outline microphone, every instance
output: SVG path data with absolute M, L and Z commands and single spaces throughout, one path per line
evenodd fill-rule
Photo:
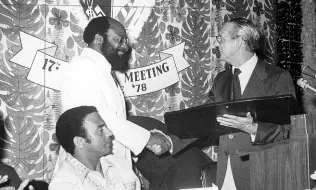
M 309 66 L 307 66 L 305 65 L 302 70 L 302 73 L 311 77 L 316 78 L 316 71 L 315 71 Z
M 307 88 L 315 93 L 316 93 L 316 89 L 311 86 L 307 83 L 307 81 L 302 78 L 299 78 L 297 81 L 297 83 L 300 87 L 305 88 Z

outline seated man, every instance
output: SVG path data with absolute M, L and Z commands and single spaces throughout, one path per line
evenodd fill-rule
M 59 142 L 67 153 L 65 162 L 54 176 L 49 186 L 49 190 L 70 189 L 135 189 L 140 190 L 140 182 L 124 158 L 112 154 L 112 145 L 113 135 L 111 131 L 107 128 L 105 123 L 98 113 L 95 107 L 91 106 L 82 106 L 70 109 L 62 114 L 58 120 L 56 127 L 56 135 Z M 176 189 L 195 186 L 198 184 L 202 185 L 200 180 L 201 172 L 201 168 L 209 163 L 206 155 L 196 149 L 191 149 L 181 154 L 178 158 L 163 155 L 159 158 L 149 151 L 142 153 L 136 165 L 151 182 L 150 189 Z M 132 118 L 131 116 L 130 120 L 141 125 L 151 123 L 155 129 L 163 127 L 163 123 L 155 119 L 142 117 Z
M 56 135 L 59 142 L 67 153 L 65 162 L 54 176 L 49 186 L 49 190 L 72 189 L 79 189 L 83 190 L 96 189 L 128 189 L 132 190 L 136 189 L 140 189 L 140 184 L 139 180 L 134 173 L 125 159 L 112 154 L 112 148 L 113 134 L 107 127 L 105 123 L 94 106 L 80 106 L 68 110 L 61 115 L 58 120 L 56 126 Z

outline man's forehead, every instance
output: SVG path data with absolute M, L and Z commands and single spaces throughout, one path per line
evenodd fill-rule
M 222 36 L 227 34 L 227 35 L 231 32 L 233 28 L 233 24 L 229 22 L 227 23 L 225 23 L 220 30 L 220 35 L 222 35 Z
M 103 120 L 101 117 L 98 112 L 94 112 L 92 113 L 87 115 L 84 121 L 85 124 L 94 124 L 99 125 L 105 122 Z
M 126 36 L 126 33 L 124 32 L 116 32 L 118 31 L 112 28 L 109 28 L 108 32 L 108 36 L 115 37 L 115 36 L 124 37 Z
M 109 19 L 110 28 L 109 33 L 111 29 L 112 33 L 115 33 L 120 36 L 126 36 L 126 31 L 123 25 L 116 20 L 112 19 Z

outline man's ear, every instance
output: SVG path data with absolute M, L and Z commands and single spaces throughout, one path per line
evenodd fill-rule
M 96 34 L 94 38 L 94 43 L 97 44 L 102 44 L 104 40 L 103 38 L 104 37 L 99 34 Z
M 240 37 L 238 37 L 237 40 L 238 44 L 237 42 L 237 45 L 239 49 L 242 47 L 246 46 L 246 44 L 244 40 Z
M 77 136 L 75 137 L 74 137 L 73 141 L 76 147 L 81 148 L 79 149 L 84 148 L 84 146 L 86 142 L 86 140 L 82 137 Z

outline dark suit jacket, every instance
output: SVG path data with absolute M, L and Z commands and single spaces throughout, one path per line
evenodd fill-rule
M 252 144 L 250 135 L 242 132 L 229 135 L 222 136 L 221 139 L 222 144 L 225 144 L 225 147 L 219 150 L 218 159 L 217 185 L 221 188 L 223 184 L 227 165 L 228 156 L 230 154 L 232 170 L 236 186 L 238 190 L 245 190 L 249 189 L 248 185 L 250 180 L 249 171 L 249 155 L 243 156 L 239 153 L 247 151 L 249 152 L 254 146 L 252 145 L 270 143 L 289 138 L 289 133 L 292 125 L 280 125 L 269 123 L 258 122 L 258 129 L 255 140 Z M 259 60 L 242 95 L 241 99 L 276 95 L 291 94 L 295 97 L 295 91 L 292 79 L 290 75 L 287 71 L 272 65 L 266 64 L 263 60 Z M 231 75 L 231 70 L 227 70 L 220 73 L 216 76 L 212 90 L 214 97 L 210 97 L 216 102 L 220 102 L 229 100 L 228 97 L 229 79 Z

